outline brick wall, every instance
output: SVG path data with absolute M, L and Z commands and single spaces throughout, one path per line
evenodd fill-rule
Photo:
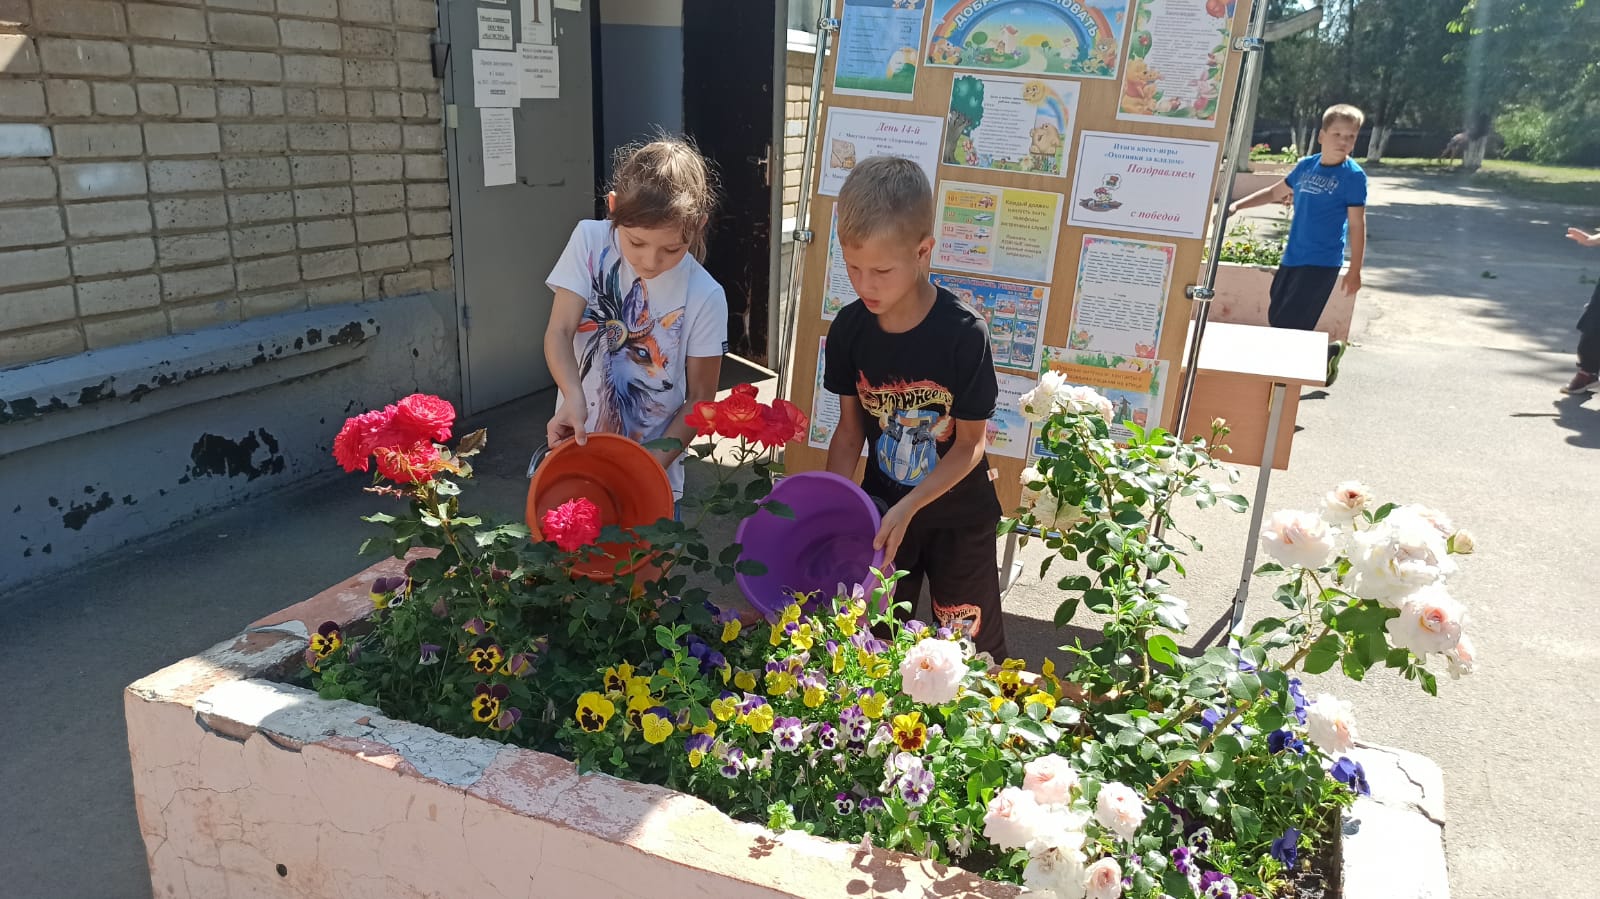
M 785 221 L 794 219 L 799 198 L 800 177 L 811 97 L 811 76 L 814 56 L 812 52 L 795 49 L 792 45 L 787 53 L 785 127 L 783 166 L 783 217 Z
M 325 304 L 450 287 L 451 246 L 440 89 L 429 64 L 430 33 L 437 24 L 434 0 L 0 0 L 0 367 Z

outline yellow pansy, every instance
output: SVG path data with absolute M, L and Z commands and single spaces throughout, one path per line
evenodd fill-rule
M 871 691 L 859 697 L 858 704 L 864 714 L 870 719 L 877 719 L 883 716 L 888 700 L 886 696 Z
M 770 705 L 764 704 L 744 716 L 744 723 L 756 734 L 766 733 L 770 731 L 774 722 L 774 714 L 773 709 Z
M 739 670 L 734 676 L 734 683 L 741 690 L 748 692 L 752 692 L 756 690 L 757 686 L 756 672 L 749 670 Z
M 802 614 L 802 608 L 800 602 L 792 603 L 785 607 L 780 616 L 780 627 L 789 623 L 798 622 Z
M 797 648 L 803 651 L 809 651 L 815 643 L 815 635 L 810 622 L 798 624 L 790 636 L 791 643 Z
M 601 693 L 591 691 L 580 696 L 575 719 L 582 729 L 591 733 L 603 731 L 610 719 L 615 713 L 615 705 Z
M 769 629 L 769 644 L 775 647 L 781 645 L 784 639 L 785 624 L 781 622 L 771 626 Z
M 1053 710 L 1056 705 L 1056 698 L 1049 693 L 1041 692 L 1035 692 L 1028 695 L 1025 700 L 1025 705 L 1035 704 L 1042 705 L 1048 711 Z
M 699 735 L 714 736 L 717 732 L 717 722 L 708 720 L 705 725 L 692 728 L 693 734 Z
M 842 674 L 846 669 L 848 658 L 844 651 L 840 650 L 832 653 L 832 672 L 836 674 Z
M 893 738 L 902 751 L 911 752 L 918 751 L 926 745 L 928 733 L 926 726 L 921 720 L 919 711 L 895 716 L 892 722 Z
M 803 696 L 803 702 L 806 707 L 814 709 L 820 706 L 826 698 L 826 692 L 822 687 L 816 686 L 812 686 L 805 689 Z
M 641 720 L 644 739 L 650 744 L 661 744 L 670 736 L 674 729 L 673 723 L 669 718 L 663 717 L 655 711 L 644 713 Z
M 740 632 L 741 628 L 741 622 L 737 619 L 733 619 L 724 624 L 721 635 L 721 639 L 723 643 L 731 642 L 736 639 Z
M 638 728 L 642 726 L 642 717 L 645 711 L 653 707 L 657 701 L 648 694 L 636 694 L 629 697 L 627 701 L 625 716 L 629 724 L 633 727 Z
M 786 671 L 779 671 L 769 671 L 765 676 L 766 691 L 769 696 L 779 697 L 786 696 L 796 688 L 796 678 Z
M 614 667 L 606 669 L 604 676 L 604 688 L 606 693 L 625 694 L 629 681 L 634 677 L 632 665 L 626 663 L 622 663 Z
M 727 721 L 733 719 L 737 713 L 739 704 L 737 697 L 729 695 L 712 701 L 710 707 L 712 713 L 718 721 Z

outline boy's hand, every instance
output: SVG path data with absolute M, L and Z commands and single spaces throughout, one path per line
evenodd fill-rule
M 1360 269 L 1350 269 L 1343 278 L 1343 288 L 1346 294 L 1353 297 L 1360 289 L 1362 285 Z
M 587 435 L 585 426 L 586 412 L 586 405 L 581 399 L 577 401 L 565 400 L 547 424 L 547 444 L 553 449 L 574 438 L 580 446 L 586 445 Z
M 895 570 L 894 559 L 909 525 L 917 510 L 908 500 L 904 499 L 894 505 L 883 518 L 880 529 L 874 541 L 874 549 L 883 551 L 884 569 L 890 571 Z
M 1591 235 L 1578 228 L 1569 228 L 1566 233 L 1566 236 L 1583 246 L 1588 247 L 1600 246 L 1600 230 Z
M 678 454 L 674 451 L 662 450 L 648 450 L 649 454 L 666 470 L 672 463 Z

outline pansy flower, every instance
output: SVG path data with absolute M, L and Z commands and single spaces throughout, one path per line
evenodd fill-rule
M 844 672 L 848 661 L 846 654 L 842 652 L 840 644 L 832 639 L 825 642 L 825 649 L 831 661 L 831 666 L 833 674 L 840 674 Z
M 765 678 L 766 692 L 770 695 L 776 697 L 786 696 L 793 692 L 797 684 L 796 678 L 786 670 L 780 669 L 773 669 L 768 671 Z M 778 663 L 770 663 L 774 666 Z
M 481 674 L 493 674 L 501 665 L 505 658 L 502 648 L 490 637 L 482 637 L 468 654 L 468 660 L 474 670 Z
M 797 623 L 800 619 L 803 613 L 802 605 L 798 602 L 791 602 L 781 611 L 779 620 L 780 624 L 786 625 L 792 623 Z
M 476 688 L 471 704 L 473 719 L 480 723 L 489 723 L 494 721 L 500 716 L 502 703 L 509 695 L 509 690 L 504 684 L 495 684 L 479 683 Z
M 408 583 L 408 578 L 401 576 L 386 576 L 375 579 L 369 591 L 369 598 L 373 603 L 375 609 L 397 608 L 403 604 Z
M 815 643 L 816 633 L 810 621 L 796 623 L 788 633 L 788 637 L 792 645 L 801 650 L 809 650 Z
M 819 747 L 826 751 L 831 751 L 837 748 L 839 740 L 838 732 L 832 725 L 824 723 L 817 726 L 815 733 Z
M 511 730 L 520 719 L 522 715 L 522 710 L 515 708 L 508 708 L 501 712 L 494 722 L 490 723 L 491 729 L 502 732 Z
M 634 668 L 629 664 L 625 662 L 606 669 L 603 677 L 604 691 L 609 693 L 626 694 L 629 683 L 634 678 Z
M 847 816 L 853 813 L 855 809 L 855 801 L 848 793 L 842 792 L 837 793 L 833 803 L 836 813 L 841 816 Z
M 1362 765 L 1347 757 L 1341 756 L 1330 769 L 1329 774 L 1335 780 L 1346 785 L 1359 795 L 1367 796 L 1371 793 L 1369 784 Z
M 707 734 L 695 734 L 686 741 L 685 747 L 691 768 L 698 768 L 714 746 L 714 738 Z
M 590 733 L 603 731 L 616 710 L 614 703 L 601 693 L 590 691 L 579 697 L 577 711 L 575 715 L 576 721 L 583 730 Z
M 728 692 L 723 692 L 719 698 L 712 701 L 710 705 L 711 712 L 717 720 L 724 722 L 733 719 L 739 712 L 739 700 L 736 695 Z
M 746 701 L 742 704 L 739 721 L 750 728 L 754 733 L 766 733 L 772 729 L 774 722 L 774 710 L 762 697 L 752 695 L 746 696 Z
M 1008 699 L 1015 700 L 1020 694 L 1023 688 L 1021 676 L 1022 660 L 1016 659 L 1007 659 L 1000 673 L 996 675 L 995 679 L 1000 689 L 1001 695 Z
M 900 778 L 898 786 L 901 797 L 909 807 L 918 807 L 926 803 L 930 797 L 934 784 L 934 778 L 931 772 L 919 766 L 907 772 Z
M 1028 695 L 1024 701 L 1024 709 L 1029 705 L 1037 704 L 1041 706 L 1048 712 L 1054 709 L 1056 705 L 1056 698 L 1049 693 L 1036 691 Z
M 1213 840 L 1213 833 L 1209 827 L 1203 826 L 1194 831 L 1188 838 L 1188 843 L 1197 854 L 1206 855 L 1210 853 Z
M 309 650 L 314 653 L 319 661 L 325 659 L 343 645 L 342 632 L 338 623 L 334 621 L 326 621 L 320 625 L 316 633 L 310 636 L 308 646 Z
M 911 619 L 903 624 L 902 628 L 905 634 L 914 637 L 918 637 L 928 630 L 928 624 L 916 619 Z
M 1269 851 L 1270 855 L 1286 867 L 1291 869 L 1295 867 L 1298 855 L 1298 841 L 1300 834 L 1299 830 L 1291 827 L 1286 830 L 1283 835 L 1272 841 Z
M 800 719 L 793 717 L 780 717 L 775 720 L 772 732 L 774 744 L 778 750 L 788 753 L 796 753 L 804 742 L 804 728 Z
M 886 803 L 880 797 L 866 797 L 861 800 L 859 804 L 859 810 L 864 815 L 870 815 L 874 813 L 884 811 L 886 807 Z
M 800 680 L 803 704 L 808 708 L 814 709 L 819 707 L 827 698 L 827 681 L 823 676 L 815 672 L 807 672 Z
M 642 716 L 640 725 L 646 742 L 653 744 L 663 743 L 675 730 L 670 710 L 661 706 L 654 706 L 646 711 Z
M 751 692 L 757 689 L 757 673 L 754 671 L 740 669 L 734 675 L 733 680 L 736 687 L 745 692 Z
M 1197 873 L 1197 869 L 1193 859 L 1194 852 L 1189 846 L 1179 846 L 1170 851 L 1174 870 L 1180 875 L 1188 877 Z
M 525 677 L 533 673 L 535 657 L 529 653 L 519 652 L 509 657 L 501 669 L 502 674 L 518 677 Z
M 728 747 L 723 755 L 723 765 L 718 770 L 724 778 L 737 779 L 744 771 L 744 754 L 742 750 L 736 747 Z
M 884 713 L 888 698 L 878 693 L 872 688 L 863 688 L 859 694 L 857 704 L 862 712 L 867 718 L 875 720 L 881 717 Z
M 1201 877 L 1199 893 L 1205 899 L 1235 899 L 1238 895 L 1236 884 L 1232 879 L 1218 872 L 1205 872 Z
M 742 624 L 736 612 L 729 609 L 719 611 L 716 615 L 714 620 L 722 627 L 720 638 L 723 643 L 733 642 L 740 635 Z
M 441 661 L 441 646 L 429 643 L 422 643 L 419 647 L 419 653 L 418 664 L 422 666 L 426 666 L 435 664 Z
M 912 712 L 907 714 L 898 715 L 893 718 L 893 734 L 895 743 L 905 752 L 914 752 L 920 750 L 926 745 L 928 733 L 926 725 L 922 722 L 920 712 Z
M 852 742 L 860 743 L 866 740 L 870 732 L 870 726 L 869 719 L 860 707 L 855 704 L 844 709 L 839 716 L 841 727 L 848 740 Z
M 637 729 L 642 727 L 642 720 L 644 713 L 656 705 L 655 698 L 646 693 L 634 693 L 627 698 L 625 709 L 625 718 L 630 726 Z
M 474 617 L 464 624 L 463 628 L 466 632 L 475 636 L 481 636 L 485 635 L 494 627 L 494 623 L 486 621 L 479 617 Z
M 1293 731 L 1286 729 L 1280 729 L 1269 734 L 1267 740 L 1269 751 L 1273 754 L 1277 754 L 1287 750 L 1303 755 L 1307 752 L 1304 742 L 1295 735 Z

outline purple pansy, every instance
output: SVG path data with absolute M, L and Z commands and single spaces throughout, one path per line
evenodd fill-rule
M 1271 857 L 1283 864 L 1287 868 L 1293 868 L 1296 864 L 1298 852 L 1297 844 L 1301 831 L 1291 827 L 1286 830 L 1283 835 L 1272 842 L 1269 850 Z
M 1342 755 L 1330 769 L 1329 774 L 1335 780 L 1348 786 L 1359 795 L 1370 796 L 1371 792 L 1369 783 L 1361 764 Z

